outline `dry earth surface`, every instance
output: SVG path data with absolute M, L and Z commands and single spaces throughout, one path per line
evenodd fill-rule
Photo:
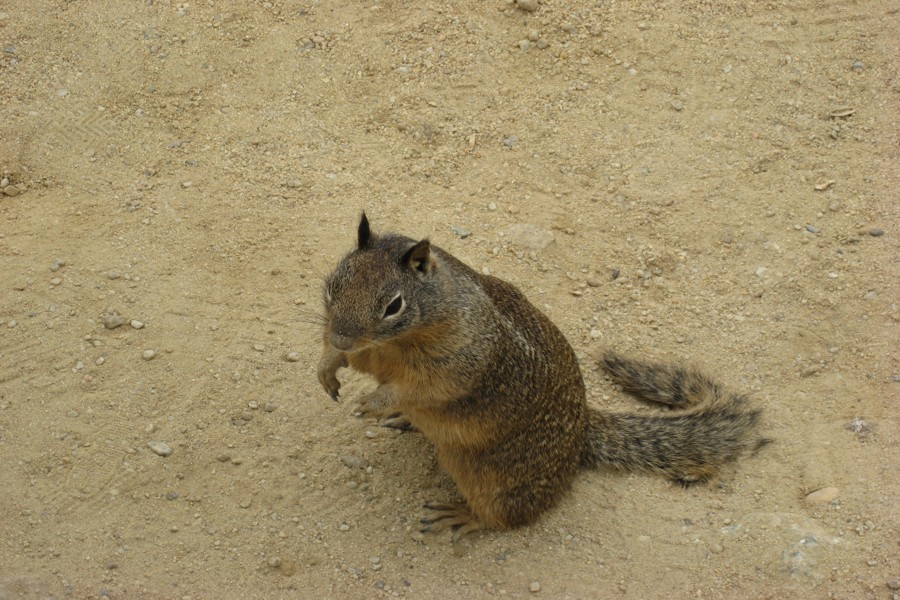
M 543 0 L 533 12 L 505 1 L 309 0 L 305 2 L 20 0 L 0 2 L 0 421 L 0 598 L 848 598 L 890 599 L 900 596 L 900 484 L 898 480 L 898 197 L 900 193 L 900 18 L 896 1 Z M 592 360 L 601 347 L 701 365 L 763 406 L 772 445 L 712 485 L 685 490 L 653 477 L 584 472 L 562 505 L 529 528 L 472 534 L 459 543 L 416 531 L 422 502 L 455 496 L 427 441 L 353 416 L 354 398 L 374 384 L 345 373 L 345 401 L 334 404 L 316 382 L 320 279 L 352 244 L 358 213 L 365 207 L 375 228 L 428 237 L 466 262 L 518 284 L 565 332 L 583 364 L 591 402 L 618 410 L 649 410 L 614 390 Z M 147 442 L 167 444 L 171 456 L 157 455 Z M 525 237 L 511 226 L 536 225 Z

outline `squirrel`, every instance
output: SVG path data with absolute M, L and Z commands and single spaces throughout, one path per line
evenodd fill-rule
M 659 473 L 683 485 L 706 481 L 743 455 L 751 454 L 770 441 L 757 434 L 761 412 L 745 396 L 731 392 L 693 368 L 639 362 L 607 350 L 599 361 L 614 381 L 637 398 L 673 407 L 671 412 L 647 415 L 612 412 L 589 407 L 577 357 L 561 331 L 511 283 L 477 272 L 426 239 L 418 241 L 396 234 L 375 235 L 364 212 L 358 224 L 356 248 L 346 255 L 324 282 L 323 352 L 317 370 L 319 382 L 336 402 L 339 397 L 338 369 L 348 367 L 374 376 L 379 386 L 360 400 L 361 413 L 389 420 L 388 426 L 415 428 L 434 444 L 440 464 L 454 481 L 465 502 L 425 504 L 430 516 L 422 519 L 423 531 L 454 530 L 453 540 L 481 528 L 506 529 L 529 524 L 559 501 L 580 469 L 590 467 Z

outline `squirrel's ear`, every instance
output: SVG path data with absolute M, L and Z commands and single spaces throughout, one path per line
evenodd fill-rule
M 361 249 L 367 245 L 371 237 L 371 233 L 367 216 L 363 210 L 358 228 L 358 248 Z
M 434 261 L 431 256 L 429 240 L 426 239 L 419 242 L 409 249 L 403 256 L 401 260 L 401 264 L 423 274 L 430 274 L 434 268 Z

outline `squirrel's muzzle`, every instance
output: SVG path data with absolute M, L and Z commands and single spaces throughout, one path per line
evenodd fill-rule
M 332 332 L 329 337 L 329 341 L 332 346 L 341 351 L 349 351 L 353 346 L 355 341 L 353 337 L 336 332 Z

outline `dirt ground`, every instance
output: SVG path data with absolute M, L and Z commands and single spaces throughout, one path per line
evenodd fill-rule
M 543 0 L 533 13 L 507 1 L 309 0 L 305 2 L 31 0 L 0 3 L 0 319 L 0 598 L 383 598 L 898 598 L 900 592 L 900 455 L 898 451 L 898 238 L 900 177 L 900 16 L 896 2 Z M 455 497 L 426 440 L 355 417 L 353 399 L 374 384 L 343 371 L 345 401 L 332 403 L 316 381 L 320 279 L 352 245 L 361 208 L 376 228 L 429 238 L 467 263 L 518 284 L 565 332 L 583 364 L 591 402 L 618 410 L 650 410 L 615 391 L 593 363 L 601 347 L 700 365 L 762 405 L 772 445 L 714 484 L 685 490 L 653 477 L 584 472 L 563 504 L 530 528 L 472 534 L 460 542 L 417 532 L 422 502 Z M 540 251 L 508 234 L 516 224 L 533 224 L 555 239 Z M 147 442 L 166 444 L 172 455 L 158 456 Z

